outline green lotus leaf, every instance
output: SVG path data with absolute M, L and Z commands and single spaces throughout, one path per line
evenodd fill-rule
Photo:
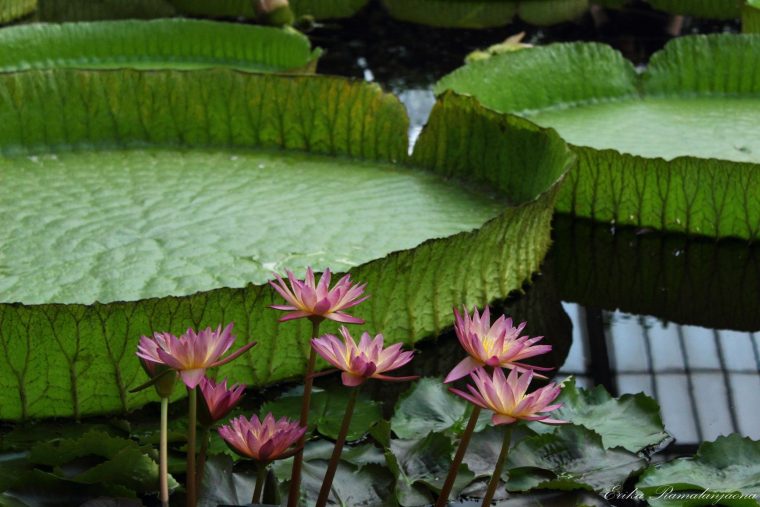
M 637 485 L 638 489 L 649 497 L 647 501 L 657 501 L 660 506 L 690 506 L 719 504 L 734 507 L 756 506 L 760 490 L 760 442 L 735 434 L 718 437 L 715 441 L 702 443 L 694 457 L 676 459 L 672 461 L 651 466 L 642 475 Z M 683 498 L 675 497 L 680 493 L 684 494 Z
M 568 421 L 593 431 L 599 435 L 605 448 L 609 449 L 619 447 L 634 453 L 661 446 L 673 440 L 664 428 L 657 401 L 641 393 L 635 394 L 626 394 L 614 399 L 602 385 L 589 390 L 576 387 L 574 378 L 569 378 L 562 383 L 562 391 L 557 401 L 564 405 L 553 413 L 552 417 Z M 558 428 L 538 423 L 528 425 L 535 431 L 540 433 L 557 432 Z
M 553 433 L 529 437 L 516 444 L 510 451 L 507 463 L 508 476 L 507 489 L 511 491 L 527 491 L 533 489 L 545 489 L 568 490 L 581 489 L 605 492 L 621 487 L 628 477 L 646 467 L 646 461 L 635 454 L 619 448 L 610 449 L 603 445 L 601 437 L 592 431 L 578 425 L 562 425 Z
M 314 389 L 311 400 L 309 419 L 310 430 L 316 428 L 319 433 L 333 439 L 337 439 L 349 396 L 349 392 L 345 389 L 326 391 Z M 347 435 L 347 440 L 352 441 L 362 438 L 382 417 L 380 405 L 364 396 L 360 395 L 355 410 Z M 260 414 L 261 419 L 270 411 L 276 418 L 285 417 L 298 421 L 300 417 L 302 389 L 297 388 L 272 401 L 266 403 L 261 407 Z
M 441 432 L 450 431 L 456 434 L 461 434 L 466 426 L 472 410 L 472 406 L 460 398 L 450 393 L 441 378 L 422 378 L 412 386 L 406 394 L 402 395 L 395 408 L 394 414 L 391 420 L 391 429 L 399 438 L 406 439 L 422 438 L 432 432 Z M 491 415 L 485 410 L 478 421 L 477 430 L 483 429 L 488 423 Z
M 642 315 L 651 315 L 670 322 L 711 328 L 753 332 L 760 328 L 760 315 L 756 310 L 760 294 L 760 251 L 757 246 L 750 247 L 742 240 L 717 241 L 629 228 L 615 228 L 614 232 L 604 224 L 570 219 L 565 216 L 556 216 L 553 231 L 554 244 L 542 270 L 557 286 L 562 300 L 580 303 L 585 306 Z
M 548 247 L 551 213 L 560 183 L 574 157 L 556 134 L 527 122 L 489 112 L 470 99 L 447 95 L 438 104 L 411 157 L 407 155 L 407 119 L 401 102 L 373 86 L 337 78 L 251 74 L 222 69 L 206 71 L 92 71 L 59 69 L 0 74 L 0 174 L 0 222 L 7 234 L 1 247 L 0 360 L 0 418 L 73 416 L 129 410 L 153 399 L 150 390 L 130 395 L 129 389 L 146 380 L 134 354 L 138 337 L 160 330 L 181 334 L 185 329 L 234 322 L 238 345 L 254 338 L 258 347 L 218 372 L 233 381 L 256 386 L 302 375 L 309 348 L 309 324 L 300 321 L 278 324 L 279 313 L 267 307 L 280 300 L 266 282 L 273 272 L 291 268 L 302 274 L 306 265 L 351 271 L 353 278 L 367 283 L 371 299 L 355 309 L 370 331 L 384 331 L 387 341 L 412 343 L 450 325 L 453 304 L 483 304 L 519 289 L 537 268 Z M 322 332 L 336 331 L 337 325 L 324 325 Z
M 653 56 L 645 73 L 637 74 L 632 64 L 609 46 L 592 43 L 556 44 L 494 56 L 486 61 L 472 62 L 442 79 L 436 87 L 438 93 L 449 90 L 476 96 L 486 107 L 523 116 L 541 125 L 553 127 L 572 145 L 580 160 L 564 186 L 557 210 L 597 220 L 716 237 L 737 237 L 754 241 L 760 234 L 760 124 L 755 120 L 760 111 L 760 35 L 724 35 L 679 37 Z
M 508 25 L 516 15 L 526 22 L 537 25 L 550 25 L 575 19 L 587 11 L 589 0 L 383 0 L 383 4 L 391 15 L 400 20 L 441 27 L 472 28 L 482 28 Z
M 7 23 L 30 14 L 35 11 L 37 4 L 37 0 L 0 0 L 0 24 Z
M 760 33 L 760 3 L 754 0 L 748 0 L 742 7 L 741 15 L 742 25 L 742 33 Z
M 422 439 L 405 440 L 397 439 L 391 440 L 390 447 L 385 454 L 388 466 L 396 479 L 395 494 L 399 504 L 405 507 L 428 505 L 432 503 L 442 487 L 447 475 L 455 449 L 449 437 L 441 433 L 431 432 Z M 460 490 L 474 479 L 474 476 L 463 463 L 459 471 L 452 491 L 455 496 Z
M 294 30 L 268 27 L 197 20 L 164 19 L 152 21 L 109 21 L 55 24 L 31 24 L 7 28 L 0 31 L 0 46 L 9 49 L 0 55 L 0 71 L 5 72 L 32 69 L 59 68 L 100 69 L 133 68 L 145 70 L 170 68 L 183 70 L 216 67 L 228 67 L 242 70 L 263 72 L 300 70 L 315 66 L 320 50 L 311 51 L 308 39 Z
M 393 495 L 389 493 L 393 486 L 393 477 L 386 468 L 375 464 L 377 459 L 366 460 L 367 455 L 376 455 L 379 450 L 373 451 L 371 443 L 357 447 L 344 449 L 336 473 L 330 495 L 330 505 L 339 505 L 343 506 L 362 505 L 384 507 L 394 507 L 398 505 Z M 320 490 L 333 448 L 333 443 L 323 440 L 308 442 L 304 451 L 304 460 L 301 485 L 302 505 L 314 505 Z M 273 462 L 272 469 L 279 482 L 282 496 L 287 496 L 293 458 Z

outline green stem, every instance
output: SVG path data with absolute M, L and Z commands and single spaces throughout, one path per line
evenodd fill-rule
M 453 461 L 451 465 L 447 476 L 436 503 L 434 507 L 444 507 L 447 505 L 450 493 L 453 488 L 458 472 L 469 444 L 481 412 L 481 407 L 473 405 L 473 409 L 465 430 L 461 438 Z
M 186 507 L 196 507 L 197 500 L 196 485 L 196 439 L 197 403 L 197 387 L 189 390 L 188 406 L 189 404 L 188 415 L 187 448 L 186 486 Z
M 338 465 L 341 453 L 345 442 L 360 389 L 358 386 L 350 390 L 352 391 L 350 395 L 337 440 L 321 487 L 317 502 L 315 507 L 325 507 L 328 499 L 332 484 Z
M 169 507 L 168 472 L 168 413 L 169 397 L 161 397 L 161 404 L 160 437 L 159 461 L 160 467 L 160 498 L 162 507 Z
M 202 425 L 200 434 L 201 446 L 198 457 L 196 479 L 196 491 L 200 491 L 201 489 L 205 471 L 205 466 L 209 442 L 210 426 Z
M 304 384 L 300 418 L 299 422 L 301 426 L 308 428 L 308 421 L 313 383 L 313 376 L 317 355 L 316 351 L 309 342 L 310 352 Z M 303 462 L 303 451 L 308 431 L 298 441 L 297 446 L 301 449 L 294 457 L 288 499 L 288 507 L 297 507 L 300 496 L 301 473 Z M 312 321 L 312 337 L 316 339 L 319 335 L 319 328 L 322 319 L 313 318 Z
M 502 446 L 495 468 L 494 472 L 488 486 L 486 494 L 483 500 L 482 507 L 490 506 L 500 479 L 505 461 L 507 457 L 510 445 L 512 429 L 511 425 L 507 425 L 504 431 L 504 436 Z
M 263 491 L 266 480 L 267 474 L 267 469 L 268 463 L 261 462 L 263 463 L 258 463 L 257 470 L 257 478 L 253 495 L 252 500 L 252 504 L 260 504 Z

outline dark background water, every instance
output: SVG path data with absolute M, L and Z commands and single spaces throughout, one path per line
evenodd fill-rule
M 539 274 L 523 296 L 507 300 L 505 310 L 529 322 L 528 332 L 545 336 L 556 348 L 552 363 L 559 369 L 557 376 L 576 375 L 583 386 L 602 384 L 613 394 L 644 392 L 659 400 L 666 428 L 676 439 L 667 451 L 669 455 L 693 453 L 700 442 L 733 432 L 760 439 L 760 305 L 760 250 L 739 241 L 721 241 L 662 234 L 654 231 L 615 228 L 557 216 L 554 222 L 553 246 Z M 371 5 L 353 19 L 317 26 L 309 35 L 315 45 L 325 49 L 318 71 L 376 82 L 401 97 L 411 117 L 410 138 L 414 142 L 434 102 L 432 86 L 439 78 L 462 65 L 467 53 L 493 45 L 520 31 L 526 31 L 525 42 L 540 44 L 564 41 L 598 41 L 610 44 L 638 65 L 645 65 L 651 55 L 676 34 L 736 31 L 739 24 L 678 18 L 636 4 L 620 12 L 608 11 L 603 19 L 590 14 L 577 22 L 542 29 L 518 23 L 503 28 L 482 30 L 437 29 L 393 21 L 377 6 Z M 454 336 L 449 332 L 432 344 L 421 344 L 416 372 L 442 375 L 462 357 Z

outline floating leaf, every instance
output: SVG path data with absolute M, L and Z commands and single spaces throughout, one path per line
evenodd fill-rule
M 659 10 L 676 14 L 689 15 L 698 17 L 720 19 L 732 19 L 738 17 L 741 1 L 729 0 L 646 0 L 652 7 Z
M 393 478 L 385 468 L 367 462 L 366 458 L 377 451 L 362 449 L 370 446 L 365 445 L 358 448 L 345 448 L 334 479 L 328 505 L 392 507 L 398 505 L 393 496 L 388 494 L 392 487 Z M 322 440 L 308 443 L 305 449 L 301 483 L 302 505 L 314 505 L 318 496 L 333 447 L 332 443 Z M 282 495 L 287 494 L 293 459 L 277 461 L 273 464 L 273 471 L 281 483 Z M 346 460 L 356 461 L 357 465 Z M 371 457 L 369 461 L 376 461 Z
M 511 491 L 526 491 L 537 488 L 566 490 L 584 489 L 602 492 L 621 487 L 628 477 L 646 467 L 646 461 L 634 454 L 619 448 L 609 449 L 605 448 L 599 435 L 583 427 L 574 425 L 562 425 L 553 433 L 529 437 L 517 443 L 510 452 L 507 463 L 508 475 L 507 489 Z
M 332 439 L 337 439 L 350 393 L 345 389 L 327 391 L 315 390 L 312 394 L 309 417 L 309 423 L 310 429 L 316 428 L 318 432 Z M 347 436 L 348 441 L 356 440 L 364 436 L 382 417 L 380 405 L 360 394 L 351 422 Z M 265 403 L 260 410 L 261 417 L 270 412 L 276 417 L 287 417 L 293 420 L 299 421 L 302 401 L 302 389 L 297 388 L 272 401 Z
M 372 298 L 356 308 L 369 329 L 382 330 L 390 342 L 419 340 L 448 325 L 453 304 L 482 304 L 521 288 L 548 250 L 550 221 L 557 189 L 573 157 L 555 133 L 487 111 L 471 100 L 450 96 L 440 100 L 411 157 L 407 159 L 407 121 L 402 104 L 376 87 L 337 78 L 249 74 L 220 69 L 205 71 L 86 71 L 60 69 L 0 74 L 0 165 L 5 183 L 0 189 L 0 223 L 12 225 L 0 251 L 6 260 L 0 278 L 4 296 L 0 310 L 0 419 L 93 414 L 128 410 L 153 399 L 152 392 L 127 393 L 146 378 L 133 354 L 139 337 L 157 330 L 181 333 L 186 329 L 235 322 L 236 343 L 257 339 L 256 351 L 224 367 L 219 374 L 254 387 L 303 374 L 308 352 L 308 322 L 276 323 L 278 315 L 267 307 L 279 300 L 266 282 L 272 271 L 308 266 L 349 269 L 354 279 L 367 282 Z M 478 134 L 462 139 L 461 130 Z
M 37 0 L 0 0 L 0 24 L 4 24 L 30 14 L 36 10 Z
M 421 438 L 432 432 L 438 432 L 451 431 L 456 434 L 462 433 L 468 422 L 472 409 L 471 405 L 448 391 L 448 386 L 444 384 L 440 378 L 424 378 L 416 382 L 398 402 L 391 420 L 391 429 L 400 439 L 410 439 Z M 491 417 L 485 410 L 479 419 L 476 432 L 485 427 Z
M 413 440 L 391 440 L 390 448 L 386 452 L 387 465 L 396 478 L 395 494 L 399 504 L 405 507 L 427 505 L 434 501 L 434 495 L 440 492 L 447 475 L 455 449 L 448 437 L 440 433 L 429 433 L 425 438 Z M 467 469 L 466 465 L 462 465 L 457 475 L 453 490 L 454 495 L 475 478 L 473 474 Z
M 451 90 L 476 96 L 486 107 L 523 116 L 539 124 L 556 128 L 579 156 L 579 162 L 563 188 L 557 210 L 601 221 L 718 237 L 733 236 L 754 241 L 760 234 L 760 124 L 754 120 L 760 113 L 760 103 L 756 99 L 760 86 L 760 36 L 722 34 L 676 38 L 652 57 L 646 72 L 637 75 L 634 66 L 609 46 L 593 43 L 554 44 L 495 56 L 487 60 L 472 62 L 445 77 L 437 84 L 437 91 Z
M 249 0 L 218 0 L 214 2 L 209 2 L 202 0 L 166 0 L 183 13 L 198 16 L 245 18 L 255 18 L 253 3 Z M 296 17 L 311 16 L 316 19 L 343 18 L 352 16 L 364 6 L 368 0 L 290 0 L 289 4 Z
M 510 23 L 515 15 L 529 23 L 537 25 L 550 25 L 576 19 L 588 10 L 589 0 L 421 0 L 383 0 L 383 4 L 391 15 L 400 20 L 441 27 L 480 28 L 502 26 Z
M 290 71 L 302 69 L 315 65 L 320 52 L 311 50 L 308 38 L 294 30 L 259 26 L 184 19 L 163 19 L 152 21 L 108 21 L 84 23 L 44 24 L 30 24 L 12 27 L 0 31 L 0 45 L 8 49 L 0 55 L 0 71 L 54 68 L 103 69 L 131 68 L 142 69 L 192 69 L 216 67 L 227 67 L 249 71 Z
M 652 448 L 657 448 L 671 441 L 671 437 L 665 430 L 657 401 L 642 393 L 634 394 L 625 394 L 613 399 L 603 386 L 597 386 L 589 390 L 576 387 L 574 377 L 563 382 L 561 394 L 556 400 L 564 406 L 552 413 L 555 418 L 569 421 L 593 431 L 600 436 L 605 448 L 621 447 L 635 453 Z M 559 430 L 557 428 L 538 423 L 531 423 L 530 426 L 534 431 L 542 433 Z
M 720 504 L 730 507 L 756 506 L 760 491 L 760 442 L 736 434 L 718 437 L 715 441 L 702 443 L 693 458 L 679 458 L 669 462 L 651 466 L 642 475 L 636 487 L 649 497 L 655 497 L 660 506 L 691 506 Z M 684 494 L 683 498 L 676 498 L 679 493 Z

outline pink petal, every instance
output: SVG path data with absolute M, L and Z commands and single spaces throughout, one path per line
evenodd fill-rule
M 451 371 L 447 376 L 444 381 L 444 383 L 449 383 L 459 379 L 469 374 L 481 366 L 481 364 L 474 360 L 472 357 L 468 356 L 468 357 L 459 362 Z
M 193 389 L 200 383 L 203 378 L 205 373 L 205 369 L 199 368 L 200 369 L 181 370 L 180 373 L 181 378 L 188 388 Z
M 494 413 L 492 417 L 492 422 L 494 425 L 509 424 L 513 423 L 518 420 L 513 417 L 501 414 Z
M 352 387 L 358 386 L 365 382 L 366 378 L 361 376 L 355 375 L 351 373 L 347 372 L 343 372 L 341 376 L 342 382 L 345 386 Z

